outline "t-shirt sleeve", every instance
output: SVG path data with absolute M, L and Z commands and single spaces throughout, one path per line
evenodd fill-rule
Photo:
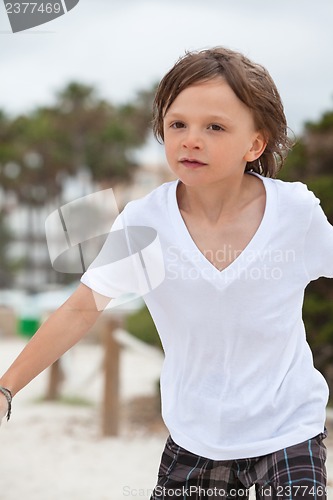
M 141 297 L 159 285 L 163 280 L 165 275 L 163 259 L 159 238 L 156 230 L 150 226 L 129 224 L 126 217 L 126 206 L 124 211 L 118 215 L 102 248 L 98 255 L 81 278 L 81 282 L 96 292 L 110 298 L 118 298 L 125 294 L 130 294 L 137 297 Z
M 115 220 L 103 246 L 98 255 L 90 265 L 83 275 L 81 277 L 81 282 L 96 292 L 111 298 L 117 298 L 123 293 L 121 283 L 118 276 L 117 277 L 116 266 L 111 272 L 110 265 L 114 257 L 115 250 L 112 250 L 110 243 L 112 235 L 117 231 L 122 229 L 123 225 L 122 219 L 124 214 L 120 213 Z M 110 270 L 112 276 L 108 277 Z M 109 257 L 106 254 L 111 253 Z
M 329 222 L 323 210 L 320 205 L 320 200 L 316 197 L 315 200 L 308 230 L 306 234 L 304 246 L 304 263 L 311 282 L 321 277 L 333 278 L 333 227 Z

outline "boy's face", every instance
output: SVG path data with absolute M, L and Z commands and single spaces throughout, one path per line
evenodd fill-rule
M 171 169 L 185 185 L 199 185 L 220 182 L 235 176 L 243 176 L 247 161 L 253 161 L 260 156 L 266 145 L 263 134 L 256 129 L 251 111 L 236 95 L 226 81 L 221 76 L 210 81 L 198 83 L 183 90 L 173 102 L 168 110 L 164 119 L 164 140 L 166 156 Z

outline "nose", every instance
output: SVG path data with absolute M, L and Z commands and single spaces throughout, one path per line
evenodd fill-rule
M 184 148 L 189 149 L 200 149 L 203 147 L 203 143 L 201 135 L 199 131 L 192 128 L 187 128 L 185 134 L 184 133 L 182 144 Z

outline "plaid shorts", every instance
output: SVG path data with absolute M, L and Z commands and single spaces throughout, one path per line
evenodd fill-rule
M 169 435 L 163 452 L 158 475 L 158 483 L 154 490 L 150 500 L 174 500 L 178 498 L 182 500 L 199 500 L 203 499 L 216 500 L 237 500 L 249 498 L 249 488 L 255 484 L 256 499 L 291 500 L 295 499 L 314 500 L 323 500 L 327 498 L 326 490 L 327 480 L 325 463 L 326 459 L 326 447 L 322 440 L 328 435 L 325 427 L 324 432 L 306 441 L 263 456 L 245 459 L 229 460 L 213 460 L 198 456 L 177 445 Z

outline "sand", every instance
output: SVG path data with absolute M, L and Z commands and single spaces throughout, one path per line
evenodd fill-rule
M 79 397 L 91 403 L 87 406 L 39 401 L 45 395 L 49 375 L 48 370 L 38 377 L 14 399 L 12 420 L 4 423 L 0 429 L 0 500 L 120 500 L 131 499 L 148 500 L 156 481 L 157 471 L 167 432 L 158 414 L 156 403 L 156 385 L 163 359 L 160 351 L 130 340 L 126 334 L 118 332 L 123 345 L 121 357 L 121 388 L 122 414 L 119 436 L 105 438 L 101 437 L 101 403 L 103 383 L 103 373 L 102 368 L 103 350 L 101 346 L 84 341 L 75 346 L 63 359 L 65 378 L 61 393 L 68 397 Z M 1 374 L 26 342 L 18 338 L 2 339 L 0 341 L 0 368 Z M 333 442 L 327 438 L 329 483 L 333 482 Z M 333 500 L 333 489 L 330 485 L 328 498 Z

